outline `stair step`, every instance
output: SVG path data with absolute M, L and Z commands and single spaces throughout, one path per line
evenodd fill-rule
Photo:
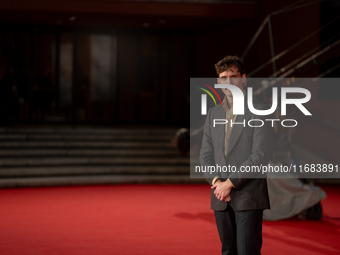
M 132 183 L 206 183 L 205 179 L 190 179 L 190 157 L 180 157 L 179 153 L 174 147 L 173 142 L 177 128 L 171 128 L 102 128 L 74 127 L 64 126 L 60 127 L 20 127 L 0 128 L 0 187 L 18 187 L 41 186 L 109 184 Z
M 31 167 L 9 168 L 0 168 L 0 177 L 4 178 L 5 177 L 36 176 L 56 176 L 79 175 L 101 175 L 105 174 L 124 175 L 139 175 L 143 174 L 147 175 L 162 174 L 166 174 L 170 175 L 177 174 L 190 174 L 190 167 L 188 166 L 125 166 L 68 166 L 64 167 L 58 166 L 51 167 Z
M 43 177 L 21 178 L 8 178 L 0 179 L 0 188 L 26 187 L 47 186 L 57 186 L 80 185 L 97 185 L 131 183 L 162 183 L 166 184 L 171 183 L 206 183 L 208 189 L 209 187 L 206 180 L 201 178 L 190 178 L 189 175 L 109 175 L 89 176 L 84 175 L 84 176 L 55 177 Z
M 23 128 L 15 127 L 10 128 L 0 128 L 0 133 L 4 134 L 8 133 L 21 134 L 77 134 L 87 134 L 112 135 L 116 134 L 120 135 L 124 134 L 131 135 L 174 135 L 179 128 L 135 128 L 137 127 L 131 128 L 84 128 L 78 127 L 74 128 L 70 127 L 50 127 L 46 128 L 38 127 L 27 127 Z
M 60 165 L 58 166 L 67 165 L 128 165 L 132 166 L 137 165 L 181 165 L 190 164 L 190 158 L 159 158 L 149 157 L 137 158 L 133 157 L 125 158 L 103 157 L 97 157 L 85 158 L 83 157 L 79 158 L 57 157 L 51 158 L 30 158 L 0 159 L 0 167 L 9 167 L 32 166 L 43 166 Z
M 95 141 L 89 142 L 61 142 L 53 141 L 49 142 L 27 141 L 21 141 L 17 142 L 13 141 L 9 142 L 0 142 L 0 148 L 34 148 L 32 147 L 39 148 L 43 147 L 56 148 L 67 148 L 71 147 L 76 148 L 85 148 L 83 147 L 92 148 L 140 148 L 147 149 L 152 148 L 165 149 L 169 148 L 173 149 L 173 145 L 169 142 L 170 143 L 142 142 L 100 142 Z
M 69 148 L 61 149 L 31 149 L 27 150 L 19 149 L 6 149 L 2 151 L 0 147 L 0 158 L 3 157 L 55 157 L 53 156 L 62 157 L 68 156 L 71 157 L 78 157 L 87 156 L 85 157 L 102 156 L 127 157 L 130 156 L 139 157 L 143 156 L 156 157 L 162 157 L 160 156 L 169 157 L 179 157 L 179 153 L 176 149 L 170 150 L 155 150 L 151 148 L 147 150 L 143 149 L 136 150 L 136 149 L 131 150 L 127 149 L 67 149 Z
M 22 141 L 29 140 L 33 140 L 56 141 L 54 140 L 61 141 L 59 140 L 66 141 L 94 141 L 92 140 L 99 141 L 146 141 L 148 142 L 153 141 L 157 141 L 168 142 L 174 138 L 175 134 L 174 132 L 172 135 L 143 135 L 139 134 L 131 135 L 125 135 L 117 134 L 111 135 L 99 134 L 95 135 L 91 134 L 87 135 L 79 134 L 15 134 L 9 133 L 11 134 L 0 134 L 0 141 L 17 140 Z

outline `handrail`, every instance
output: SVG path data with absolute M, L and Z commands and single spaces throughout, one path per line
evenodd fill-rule
M 321 78 L 333 71 L 340 67 L 340 63 L 336 65 L 324 72 L 318 76 L 317 77 L 317 78 Z
M 264 27 L 267 23 L 268 22 L 270 17 L 272 13 L 268 14 L 258 29 L 247 46 L 241 57 L 243 59 L 244 59 L 250 49 L 262 31 Z M 286 6 L 279 10 L 284 10 L 288 9 L 293 6 L 301 2 L 305 1 L 306 0 L 301 0 L 299 1 Z
M 260 66 L 248 74 L 248 76 L 251 76 L 261 70 L 268 65 L 277 60 L 301 44 L 305 41 L 309 39 L 313 36 L 318 33 L 322 30 L 330 25 L 337 20 L 340 19 L 340 15 L 336 17 L 336 18 L 329 22 L 327 24 L 313 32 L 290 47 L 287 49 L 281 52 L 274 57 L 269 60 L 265 63 Z
M 289 11 L 295 10 L 301 8 L 317 3 L 320 3 L 328 0 L 318 0 L 311 2 L 299 5 L 296 4 L 298 4 L 305 1 L 306 0 L 301 0 L 299 1 L 291 4 L 287 6 L 269 14 L 264 20 L 247 46 L 241 57 L 244 59 L 262 31 L 265 25 L 270 21 L 270 17 L 276 15 Z M 273 57 L 263 65 L 261 65 L 261 68 L 263 68 L 269 64 L 271 63 L 275 63 L 276 60 L 286 54 L 287 52 L 277 57 L 279 54 Z M 250 76 L 260 70 L 261 70 L 260 67 L 258 68 L 249 74 L 248 75 Z M 328 24 L 323 27 L 327 26 L 331 24 Z M 303 41 L 308 39 L 304 38 Z M 276 70 L 274 70 L 274 73 L 276 73 Z M 318 32 L 313 32 L 316 33 Z
M 296 67 L 292 68 L 285 73 L 280 76 L 274 80 L 269 84 L 262 85 L 262 86 L 257 89 L 254 93 L 254 95 L 258 95 L 260 94 L 267 89 L 271 87 L 279 81 L 285 78 L 290 74 L 296 70 L 307 64 L 309 62 L 313 60 L 317 57 L 331 49 L 335 46 L 340 43 L 340 38 L 339 40 L 330 45 L 317 53 L 317 54 L 312 55 L 311 57 L 302 62 L 298 65 Z M 313 79 L 313 81 L 315 81 L 329 73 L 334 70 L 340 67 L 340 63 L 336 65 L 318 76 Z
M 277 75 L 281 74 L 282 73 L 290 68 L 304 59 L 308 57 L 308 56 L 321 48 L 326 45 L 334 39 L 340 35 L 340 33 L 338 33 L 338 34 L 329 39 L 320 45 L 319 45 L 306 53 L 300 57 L 296 59 L 292 62 L 283 67 L 278 71 L 270 76 L 269 76 L 270 78 L 277 77 Z
M 340 43 L 340 40 L 339 40 L 328 46 L 322 50 L 308 58 L 296 66 L 290 69 L 286 72 L 279 76 L 279 77 L 283 78 L 288 76 L 289 75 L 293 72 L 305 65 L 309 62 L 313 60 L 317 57 L 329 50 L 336 45 Z
M 242 55 L 241 57 L 243 60 L 250 49 L 253 44 L 256 40 L 262 31 L 264 27 L 268 21 L 269 19 L 269 14 L 264 20 L 259 28 L 255 34 L 246 48 L 243 54 Z

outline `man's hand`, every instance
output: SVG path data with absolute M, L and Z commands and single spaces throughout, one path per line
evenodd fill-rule
M 214 189 L 215 187 L 215 189 L 214 193 L 218 200 L 219 199 L 221 201 L 228 202 L 231 200 L 230 197 L 230 193 L 233 186 L 231 182 L 228 180 L 224 182 L 220 181 L 222 180 L 217 180 L 211 188 Z

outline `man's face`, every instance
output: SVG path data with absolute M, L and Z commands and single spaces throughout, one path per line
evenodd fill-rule
M 238 69 L 238 67 L 234 66 L 230 66 L 227 70 L 219 74 L 218 83 L 221 84 L 228 84 L 236 86 L 242 90 L 243 90 L 243 83 L 246 82 L 246 74 L 241 75 Z M 232 97 L 232 94 L 229 89 L 223 88 L 222 89 L 222 90 L 227 97 Z

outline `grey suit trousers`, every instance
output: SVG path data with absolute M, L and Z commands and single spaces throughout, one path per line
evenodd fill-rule
M 234 211 L 228 202 L 227 208 L 223 211 L 214 211 L 216 223 L 218 231 L 222 245 L 222 255 L 261 255 L 262 239 L 262 222 L 263 210 L 261 209 L 256 210 Z

